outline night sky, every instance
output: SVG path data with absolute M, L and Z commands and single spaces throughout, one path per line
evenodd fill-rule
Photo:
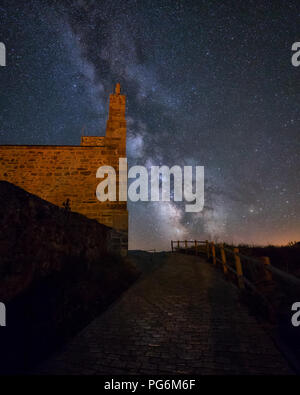
M 0 144 L 79 144 L 81 135 L 104 135 L 108 109 L 108 96 L 116 82 L 121 82 L 122 93 L 127 95 L 128 155 L 129 165 L 205 165 L 205 209 L 200 213 L 185 213 L 183 204 L 171 202 L 159 203 L 128 203 L 130 223 L 128 247 L 136 249 L 169 248 L 171 239 L 211 239 L 236 243 L 281 244 L 300 239 L 300 180 L 300 69 L 291 65 L 292 44 L 300 39 L 300 0 L 286 1 L 235 0 L 231 1 L 146 1 L 86 1 L 1 1 L 0 5 L 0 39 L 7 47 L 7 67 L 0 67 Z

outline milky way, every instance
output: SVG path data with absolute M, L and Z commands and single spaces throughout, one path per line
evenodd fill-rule
M 300 69 L 291 65 L 291 45 L 300 39 L 300 6 L 299 1 L 166 1 L 70 1 L 2 1 L 0 8 L 0 40 L 7 45 L 7 67 L 0 68 L 0 144 L 79 144 L 81 135 L 104 135 L 109 96 L 116 81 L 121 83 L 122 91 L 127 96 L 128 154 L 129 165 L 205 165 L 205 209 L 200 213 L 185 213 L 183 205 L 176 202 L 154 203 L 129 203 L 130 226 L 129 237 L 130 248 L 155 249 L 169 248 L 171 239 L 207 239 L 264 244 L 269 243 L 280 244 L 300 238 L 300 184 L 298 175 L 300 168 Z

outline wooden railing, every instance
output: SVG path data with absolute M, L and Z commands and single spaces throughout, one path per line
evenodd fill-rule
M 187 251 L 191 252 L 191 248 L 192 248 L 192 252 L 195 252 L 195 256 L 196 255 L 201 252 L 206 251 L 207 245 L 207 241 L 199 240 L 201 241 L 195 240 L 190 240 L 178 241 L 180 240 L 174 241 L 172 239 L 171 244 L 171 248 L 172 252 L 178 252 L 184 250 L 183 252 L 187 252 Z
M 274 276 L 293 286 L 297 287 L 298 291 L 300 288 L 300 279 L 281 270 L 271 265 L 270 258 L 266 256 L 253 258 L 240 253 L 239 248 L 226 246 L 222 243 L 215 244 L 214 242 L 193 240 L 191 241 L 185 240 L 183 241 L 171 241 L 171 246 L 172 252 L 185 252 L 194 253 L 196 256 L 200 254 L 204 256 L 216 266 L 220 265 L 223 271 L 226 276 L 231 273 L 236 278 L 239 288 L 244 289 L 246 286 L 256 293 L 259 293 L 256 286 L 263 281 L 271 282 Z

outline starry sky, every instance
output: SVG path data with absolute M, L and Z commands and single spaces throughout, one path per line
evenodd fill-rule
M 230 1 L 150 0 L 82 0 L 56 1 L 30 0 L 26 2 L 2 0 L 0 6 L 0 40 L 7 46 L 7 67 L 0 68 L 0 144 L 79 144 L 81 135 L 104 135 L 108 109 L 108 96 L 116 82 L 121 82 L 122 91 L 127 97 L 127 151 L 129 165 L 205 166 L 205 207 L 201 213 L 185 213 L 184 204 L 176 202 L 129 202 L 129 249 L 169 249 L 171 239 L 211 239 L 236 243 L 281 244 L 300 239 L 300 138 L 300 69 L 291 65 L 292 44 L 300 39 L 300 0 L 289 1 L 239 0 Z

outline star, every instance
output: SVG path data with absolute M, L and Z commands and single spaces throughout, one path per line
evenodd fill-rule
M 64 1 L 12 1 L 4 1 L 0 15 L 1 37 L 8 49 L 7 67 L 0 69 L 1 94 L 0 99 L 0 144 L 36 144 L 79 145 L 82 129 L 88 135 L 104 135 L 107 115 L 107 99 L 116 81 L 120 82 L 127 99 L 127 153 L 129 165 L 205 166 L 205 209 L 198 215 L 185 213 L 183 204 L 171 201 L 165 208 L 150 203 L 128 203 L 130 249 L 168 249 L 172 236 L 203 239 L 215 239 L 231 242 L 259 243 L 300 238 L 299 216 L 290 214 L 300 212 L 299 187 L 299 161 L 300 95 L 299 86 L 300 70 L 291 66 L 289 48 L 299 34 L 299 0 L 288 0 L 274 9 L 270 5 L 249 0 L 240 9 L 233 0 L 221 5 L 214 1 L 204 8 L 200 2 L 179 2 L 166 0 L 163 5 L 153 1 L 137 3 L 133 1 Z M 280 229 L 288 229 L 282 235 Z

